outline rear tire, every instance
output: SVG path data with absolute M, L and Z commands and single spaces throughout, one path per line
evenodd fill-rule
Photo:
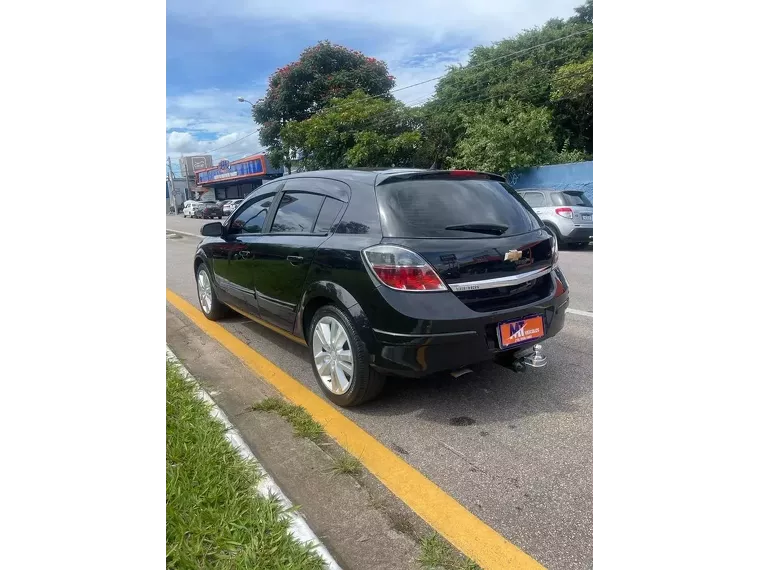
M 215 321 L 228 314 L 229 310 L 218 298 L 215 292 L 210 276 L 210 272 L 205 263 L 201 263 L 198 267 L 196 273 L 196 287 L 198 294 L 199 303 L 204 316 L 210 320 Z
M 566 246 L 566 242 L 562 239 L 561 235 L 556 227 L 549 223 L 545 223 L 546 228 L 553 234 L 557 241 L 558 248 Z
M 342 407 L 357 406 L 374 398 L 384 389 L 385 377 L 369 366 L 370 357 L 366 346 L 359 336 L 352 319 L 348 313 L 336 305 L 325 305 L 317 310 L 312 319 L 309 327 L 308 338 L 312 356 L 312 368 L 320 387 L 329 400 Z

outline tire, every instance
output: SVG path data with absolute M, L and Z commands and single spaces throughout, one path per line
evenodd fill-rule
M 545 223 L 546 228 L 556 237 L 558 244 L 558 248 L 564 247 L 567 245 L 556 227 L 549 223 Z
M 218 320 L 227 314 L 229 310 L 227 306 L 220 302 L 216 294 L 210 276 L 210 272 L 205 263 L 201 263 L 198 267 L 196 273 L 196 288 L 198 295 L 198 299 L 201 309 L 205 317 L 213 321 Z M 201 292 L 202 287 L 201 282 L 204 273 L 208 282 L 208 290 L 211 294 L 205 297 Z
M 374 398 L 384 389 L 385 377 L 371 368 L 369 364 L 370 358 L 367 348 L 359 336 L 352 319 L 348 313 L 336 305 L 325 305 L 317 310 L 310 323 L 308 334 L 308 343 L 311 353 L 312 368 L 321 389 L 329 400 L 342 407 L 357 406 Z M 336 355 L 334 358 L 325 348 L 325 344 L 316 333 L 318 326 L 325 341 L 325 325 L 330 332 L 337 331 L 340 339 L 339 329 L 332 327 L 332 322 L 336 322 L 342 327 L 348 347 L 345 351 L 345 343 L 333 348 Z M 344 369 L 337 369 L 337 361 L 347 362 L 338 353 L 351 352 L 352 370 L 349 376 Z M 323 379 L 317 366 L 317 354 L 327 354 L 320 359 L 325 376 L 331 376 L 331 381 Z M 335 389 L 331 388 L 335 382 L 337 377 L 337 385 Z M 331 366 L 334 360 L 335 366 Z

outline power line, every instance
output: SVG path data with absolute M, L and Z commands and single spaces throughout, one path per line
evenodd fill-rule
M 515 57 L 575 36 L 581 35 L 592 31 L 592 26 L 543 43 L 534 45 L 524 49 L 487 60 L 474 64 L 469 64 L 465 69 L 471 69 L 505 59 L 514 59 Z M 401 87 L 391 90 L 386 94 L 381 94 L 370 96 L 370 98 L 383 98 L 390 94 L 422 85 L 438 80 L 446 76 L 447 72 L 445 74 L 412 84 Z M 260 131 L 260 126 L 258 129 L 225 145 L 207 151 L 209 154 L 232 145 L 253 135 Z M 344 102 L 331 107 L 331 111 L 349 103 Z
M 227 147 L 232 145 L 253 135 L 260 131 L 260 127 L 252 132 L 229 143 L 220 147 L 215 148 L 207 151 L 209 154 L 218 150 L 220 150 Z
M 511 58 L 557 42 L 562 41 L 568 38 L 586 33 L 592 30 L 592 26 L 580 31 L 574 32 L 553 40 L 532 46 L 528 48 L 500 56 L 475 64 L 471 64 L 466 67 L 466 69 L 471 69 L 506 58 Z M 393 93 L 431 82 L 445 77 L 448 73 L 420 82 L 389 91 L 389 93 Z

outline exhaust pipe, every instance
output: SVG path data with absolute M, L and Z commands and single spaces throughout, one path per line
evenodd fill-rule
M 463 368 L 458 370 L 452 371 L 450 371 L 450 375 L 455 378 L 458 378 L 466 374 L 471 373 L 472 373 L 472 370 L 467 368 Z

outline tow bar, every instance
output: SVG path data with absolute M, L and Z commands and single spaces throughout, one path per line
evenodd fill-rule
M 535 368 L 543 367 L 547 365 L 547 358 L 542 352 L 543 347 L 540 343 L 533 346 L 516 352 L 511 355 L 508 361 L 500 363 L 505 366 L 516 372 L 523 372 L 527 366 Z

